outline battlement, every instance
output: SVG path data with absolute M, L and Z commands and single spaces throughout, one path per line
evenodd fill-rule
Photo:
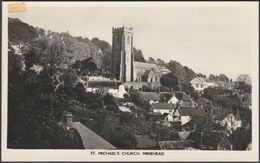
M 113 26 L 112 31 L 113 32 L 131 32 L 132 34 L 133 30 L 133 27 L 126 28 L 125 26 L 121 27 L 115 28 Z

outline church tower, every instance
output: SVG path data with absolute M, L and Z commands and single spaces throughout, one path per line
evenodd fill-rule
M 134 62 L 133 53 L 133 28 L 127 28 L 123 26 L 124 27 L 118 28 L 113 28 L 112 30 L 113 34 L 112 43 L 112 73 L 113 77 L 122 82 L 133 81 L 133 60 Z

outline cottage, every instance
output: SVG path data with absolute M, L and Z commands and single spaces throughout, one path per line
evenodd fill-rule
M 177 104 L 179 101 L 175 95 L 175 94 L 167 92 L 160 92 L 160 102 L 164 103 L 168 103 Z
M 217 85 L 213 84 L 215 83 L 211 81 L 207 78 L 203 77 L 196 77 L 190 81 L 191 86 L 196 90 L 194 91 L 198 91 L 200 92 L 209 87 L 213 87 Z
M 203 116 L 204 112 L 201 108 L 185 107 L 179 107 L 181 106 L 177 104 L 176 108 L 170 113 L 164 114 L 164 119 L 165 121 L 176 122 L 181 122 L 181 125 L 183 125 L 191 121 L 193 116 L 199 115 Z
M 124 85 L 120 85 L 120 83 L 119 81 L 109 80 L 94 80 L 92 77 L 92 79 L 87 81 L 87 85 L 86 92 L 98 93 L 105 94 L 110 94 L 114 97 L 120 98 L 124 98 L 124 94 L 125 94 L 129 93 L 125 90 L 125 86 Z
M 168 103 L 177 104 L 179 101 L 175 95 L 171 95 L 173 96 L 166 102 Z

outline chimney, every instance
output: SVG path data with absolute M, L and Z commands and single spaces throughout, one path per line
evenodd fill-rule
M 71 112 L 63 112 L 62 120 L 64 125 L 67 129 L 71 128 L 73 124 L 73 116 Z

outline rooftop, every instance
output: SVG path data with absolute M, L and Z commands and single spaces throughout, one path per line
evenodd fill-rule
M 137 141 L 137 148 L 140 149 L 150 149 L 155 147 L 156 145 L 156 144 L 155 140 L 149 138 L 149 135 L 135 135 L 135 137 Z
M 202 77 L 196 77 L 190 81 L 190 83 L 197 84 L 201 84 L 209 82 L 211 82 L 208 78 Z
M 159 141 L 158 143 L 159 149 L 166 150 L 175 150 L 173 149 L 180 150 L 184 150 L 188 148 L 189 147 L 191 147 L 193 141 L 191 140 L 180 140 L 176 141 Z
M 140 98 L 146 100 L 146 101 L 153 100 L 159 101 L 160 99 L 160 94 L 156 92 L 140 92 L 138 93 L 140 97 Z
M 96 134 L 88 128 L 81 123 L 79 122 L 73 122 L 73 128 L 75 128 L 78 132 L 82 140 L 84 148 L 87 149 L 116 149 L 116 147 L 115 147 L 105 140 Z
M 176 105 L 171 103 L 153 103 L 155 104 L 151 104 L 151 106 L 153 109 L 157 109 L 157 110 L 161 109 L 170 110 L 174 110 L 176 107 Z
M 187 107 L 180 107 L 179 111 L 182 117 L 183 116 L 194 116 L 198 115 L 201 116 L 205 115 L 206 113 L 203 108 L 199 108 Z
M 134 65 L 135 69 L 140 69 L 149 70 L 153 68 L 156 72 L 161 72 L 159 68 L 156 64 L 148 63 L 138 62 L 134 62 Z

